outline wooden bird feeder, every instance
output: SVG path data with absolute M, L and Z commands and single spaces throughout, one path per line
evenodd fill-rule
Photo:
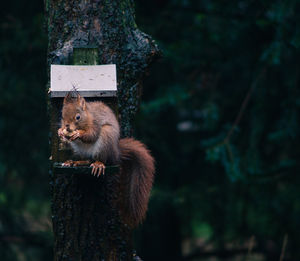
M 50 85 L 51 83 L 50 92 L 51 98 L 61 97 L 65 97 L 68 92 L 74 88 L 77 90 L 82 97 L 116 97 L 117 93 L 116 67 L 114 63 L 109 65 L 51 65 Z

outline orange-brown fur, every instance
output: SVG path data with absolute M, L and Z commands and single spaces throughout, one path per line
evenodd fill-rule
M 70 144 L 74 152 L 86 160 L 102 161 L 105 164 L 121 164 L 121 185 L 124 192 L 123 209 L 124 220 L 130 225 L 135 226 L 142 222 L 145 216 L 147 210 L 149 197 L 153 182 L 155 169 L 154 164 L 154 160 L 146 146 L 140 142 L 131 138 L 119 139 L 119 124 L 113 112 L 108 106 L 101 102 L 87 102 L 77 92 L 69 92 L 65 98 L 62 113 L 62 118 L 61 127 L 58 132 L 61 138 Z M 63 130 L 69 135 L 63 135 Z M 79 114 L 80 119 L 77 118 Z
M 146 211 L 147 211 L 149 198 L 154 178 L 155 167 L 153 158 L 148 150 L 145 145 L 138 141 L 131 138 L 125 138 L 120 140 L 121 162 L 122 160 L 122 173 L 125 186 L 130 192 L 126 194 L 128 198 L 125 202 L 125 216 L 129 218 L 128 224 L 130 221 L 133 225 L 141 223 L 145 217 Z

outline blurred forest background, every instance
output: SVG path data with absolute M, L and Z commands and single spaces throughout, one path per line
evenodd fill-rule
M 299 89 L 300 71 L 300 4 L 298 0 L 281 1 L 277 0 L 246 0 L 228 1 L 206 0 L 156 0 L 148 1 L 136 0 L 136 16 L 138 27 L 155 38 L 163 52 L 163 58 L 154 64 L 145 81 L 141 106 L 136 122 L 135 136 L 148 144 L 157 160 L 157 174 L 147 219 L 135 234 L 137 252 L 146 261 L 173 260 L 241 260 L 246 261 L 300 260 L 300 188 L 299 157 L 300 153 L 299 124 L 300 93 Z M 46 59 L 47 43 L 42 0 L 17 0 L 2 3 L 0 11 L 0 174 L 0 260 L 7 261 L 48 261 L 52 260 L 52 240 L 50 207 L 48 127 L 46 89 L 47 77 Z

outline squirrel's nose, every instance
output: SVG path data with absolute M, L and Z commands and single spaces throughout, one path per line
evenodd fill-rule
M 67 131 L 70 131 L 70 125 L 68 124 L 64 125 L 66 126 Z

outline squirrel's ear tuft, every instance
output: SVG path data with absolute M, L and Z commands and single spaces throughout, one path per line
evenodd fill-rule
M 76 90 L 72 90 L 68 92 L 65 97 L 63 102 L 64 104 L 77 102 L 80 103 L 81 97 L 77 91 Z
M 71 103 L 73 100 L 74 99 L 72 91 L 69 91 L 66 95 L 63 102 L 64 104 L 69 103 Z

